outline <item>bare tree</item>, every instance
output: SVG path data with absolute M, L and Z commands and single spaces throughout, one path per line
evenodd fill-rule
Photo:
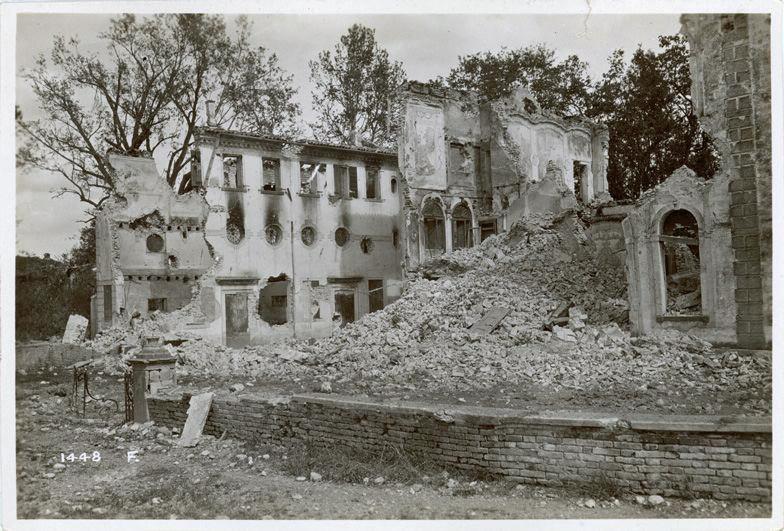
M 67 181 L 57 194 L 74 193 L 82 201 L 98 208 L 116 189 L 115 175 L 106 155 L 112 151 L 132 156 L 166 150 L 168 160 L 163 176 L 172 187 L 182 193 L 190 188 L 189 170 L 196 127 L 204 123 L 204 104 L 207 99 L 215 100 L 215 126 L 240 127 L 253 133 L 286 134 L 296 132 L 299 106 L 291 100 L 297 90 L 291 87 L 293 76 L 286 74 L 278 65 L 276 56 L 250 44 L 250 24 L 242 16 L 238 19 L 235 32 L 230 34 L 222 16 L 167 14 L 138 19 L 133 15 L 123 15 L 111 20 L 109 28 L 98 37 L 107 45 L 102 54 L 82 51 L 78 40 L 56 37 L 49 57 L 39 56 L 34 67 L 23 74 L 36 96 L 44 118 L 36 121 L 17 120 L 17 124 L 35 143 L 35 149 L 21 154 L 27 163 L 61 175 Z

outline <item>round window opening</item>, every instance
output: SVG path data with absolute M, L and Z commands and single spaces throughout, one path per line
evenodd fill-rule
M 340 247 L 344 246 L 349 240 L 349 231 L 343 227 L 339 227 L 335 232 L 335 240 L 336 244 Z
M 363 253 L 368 254 L 373 251 L 374 244 L 372 240 L 368 237 L 363 237 L 360 243 L 360 246 Z
M 272 245 L 276 245 L 281 242 L 282 236 L 282 230 L 280 226 L 275 224 L 269 224 L 265 229 L 265 237 L 267 242 Z
M 228 223 L 226 229 L 227 238 L 231 244 L 239 244 L 243 236 L 242 231 L 238 225 L 233 223 Z
M 312 246 L 315 241 L 316 237 L 316 232 L 314 228 L 310 226 L 304 226 L 301 231 L 301 239 L 305 246 Z
M 156 234 L 152 234 L 148 236 L 146 242 L 147 250 L 151 252 L 162 252 L 164 245 L 164 240 L 160 235 Z

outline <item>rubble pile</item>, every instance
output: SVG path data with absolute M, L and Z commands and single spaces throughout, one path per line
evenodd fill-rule
M 337 384 L 356 381 L 375 388 L 391 386 L 422 390 L 452 390 L 486 389 L 498 385 L 527 385 L 557 391 L 601 392 L 622 388 L 629 390 L 670 389 L 713 391 L 732 389 L 770 392 L 770 363 L 753 357 L 714 352 L 709 343 L 672 330 L 654 336 L 634 338 L 620 326 L 626 323 L 625 276 L 621 268 L 601 264 L 578 218 L 570 214 L 555 218 L 528 219 L 515 224 L 509 232 L 488 238 L 477 248 L 456 251 L 423 265 L 410 281 L 406 294 L 394 303 L 336 331 L 333 336 L 319 340 L 290 340 L 268 345 L 232 349 L 193 339 L 169 350 L 178 357 L 180 373 L 219 375 L 287 381 L 305 379 Z M 491 310 L 508 307 L 509 311 L 492 333 L 480 333 L 470 327 Z M 559 324 L 546 325 L 557 310 L 564 309 Z

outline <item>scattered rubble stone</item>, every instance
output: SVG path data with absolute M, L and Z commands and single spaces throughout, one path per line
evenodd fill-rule
M 565 390 L 581 391 L 583 396 L 623 387 L 632 394 L 650 389 L 666 395 L 669 388 L 708 393 L 732 390 L 768 397 L 771 389 L 770 359 L 715 351 L 708 342 L 674 330 L 664 330 L 652 336 L 632 337 L 627 330 L 629 310 L 625 300 L 626 280 L 624 270 L 599 259 L 578 217 L 568 213 L 553 217 L 526 218 L 514 224 L 507 233 L 491 236 L 474 248 L 456 250 L 422 266 L 409 280 L 407 290 L 399 300 L 335 331 L 331 337 L 315 340 L 287 340 L 265 345 L 231 348 L 191 337 L 176 346 L 166 345 L 178 361 L 178 374 L 209 375 L 276 380 L 321 382 L 319 388 L 323 393 L 342 383 L 360 381 L 375 387 L 413 385 L 409 389 L 462 391 L 487 389 L 500 384 L 537 386 L 557 392 Z M 493 332 L 481 335 L 469 329 L 495 308 L 510 308 Z M 123 355 L 115 354 L 103 357 L 104 370 L 113 374 L 124 370 Z M 95 339 L 92 344 L 106 344 L 124 337 L 112 328 Z M 769 400 L 744 403 L 748 410 L 770 412 Z M 140 326 L 161 326 L 166 320 L 162 316 Z M 571 258 L 554 265 L 555 259 L 565 253 Z

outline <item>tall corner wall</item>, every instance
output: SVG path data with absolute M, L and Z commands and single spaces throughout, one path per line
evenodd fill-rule
M 722 159 L 720 172 L 729 174 L 730 212 L 737 312 L 736 324 L 738 345 L 750 348 L 770 347 L 772 319 L 772 206 L 770 72 L 770 16 L 766 14 L 683 15 L 681 21 L 691 47 L 690 68 L 692 76 L 692 95 L 699 121 L 714 137 Z

